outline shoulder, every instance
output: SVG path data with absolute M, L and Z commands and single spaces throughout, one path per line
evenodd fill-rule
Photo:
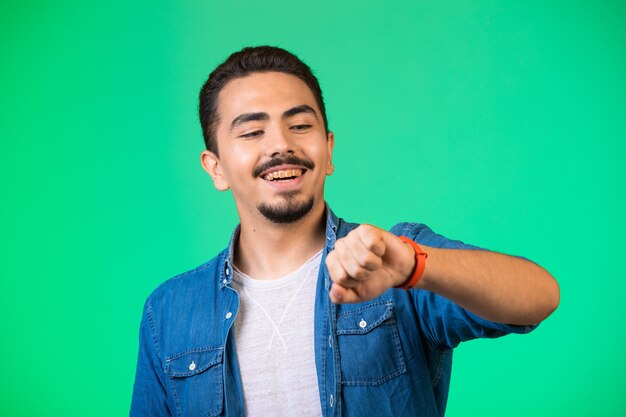
M 162 283 L 148 296 L 148 303 L 161 303 L 170 301 L 180 300 L 183 302 L 194 298 L 201 294 L 205 294 L 211 287 L 215 288 L 218 284 L 220 265 L 222 265 L 227 256 L 227 248 L 209 261 L 193 269 L 175 276 Z
M 170 356 L 208 345 L 217 346 L 223 342 L 221 336 L 223 330 L 216 318 L 224 316 L 220 313 L 224 308 L 227 291 L 220 291 L 219 279 L 221 275 L 222 267 L 227 256 L 227 251 L 223 251 L 214 258 L 198 267 L 169 279 L 160 285 L 150 294 L 145 302 L 142 323 L 150 332 L 155 349 L 163 359 Z

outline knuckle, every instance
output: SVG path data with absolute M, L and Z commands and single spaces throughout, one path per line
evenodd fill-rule
M 376 233 L 376 228 L 373 226 L 368 224 L 364 224 L 360 226 L 360 228 L 361 236 L 365 238 L 370 237 Z
M 352 277 L 359 279 L 365 278 L 367 274 L 367 270 L 364 270 L 366 269 L 359 267 L 355 267 L 351 274 Z
M 361 266 L 368 267 L 372 265 L 375 261 L 376 256 L 371 252 L 365 252 L 357 255 L 358 261 Z
M 370 253 L 367 257 L 364 262 L 364 266 L 367 268 L 372 269 L 378 269 L 382 264 L 382 259 L 374 254 Z
M 372 231 L 362 236 L 362 241 L 365 247 L 366 247 L 371 250 L 375 247 L 380 239 L 380 235 L 377 230 L 372 230 Z
M 345 270 L 340 266 L 336 266 L 331 273 L 331 278 L 336 282 L 342 282 L 346 280 L 348 276 Z

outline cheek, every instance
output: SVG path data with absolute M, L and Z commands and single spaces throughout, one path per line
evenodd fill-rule
M 320 144 L 320 146 L 315 149 L 315 158 L 321 165 L 319 167 L 323 169 L 330 161 L 330 155 L 328 151 L 328 149 L 325 143 L 324 144 Z
M 225 169 L 230 178 L 250 178 L 257 163 L 257 159 L 254 152 L 247 146 L 238 144 L 228 149 L 228 163 Z

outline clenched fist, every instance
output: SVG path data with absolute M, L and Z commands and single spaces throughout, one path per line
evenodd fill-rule
M 326 262 L 333 283 L 330 293 L 331 300 L 335 303 L 355 303 L 367 301 L 377 297 L 390 288 L 403 284 L 413 271 L 415 264 L 415 253 L 412 247 L 391 233 L 371 225 L 364 224 L 351 231 L 348 235 L 336 241 L 334 250 L 327 255 Z

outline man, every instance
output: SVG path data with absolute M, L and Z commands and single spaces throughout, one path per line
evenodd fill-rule
M 335 416 L 443 416 L 450 379 L 452 348 L 467 339 L 528 332 L 555 309 L 559 301 L 559 287 L 547 271 L 527 260 L 486 251 L 439 236 L 423 224 L 401 223 L 388 232 L 371 225 L 350 224 L 336 217 L 324 201 L 324 178 L 333 172 L 334 134 L 329 131 L 321 91 L 309 68 L 295 56 L 279 48 L 257 46 L 233 54 L 211 74 L 200 94 L 200 118 L 207 150 L 201 153 L 201 162 L 218 190 L 232 190 L 240 221 L 227 249 L 205 264 L 162 284 L 146 301 L 140 332 L 140 348 L 131 411 L 132 416 Z

